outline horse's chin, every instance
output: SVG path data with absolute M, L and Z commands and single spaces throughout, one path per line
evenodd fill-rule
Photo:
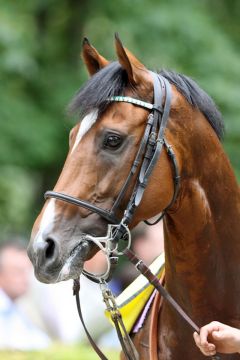
M 81 266 L 76 267 L 76 266 L 69 264 L 65 264 L 60 272 L 58 277 L 56 281 L 57 282 L 65 281 L 67 280 L 74 279 L 78 279 L 80 276 L 82 272 L 83 268 L 83 264 L 82 262 Z
M 88 255 L 90 248 L 88 242 L 84 241 L 82 241 L 72 250 L 61 269 L 57 278 L 56 282 L 65 281 L 71 279 L 77 279 L 79 278 L 81 274 L 83 269 L 84 263 Z
M 78 279 L 80 276 L 82 272 L 84 263 L 82 263 L 82 265 L 78 267 L 72 266 L 70 264 L 64 265 L 58 274 L 54 273 L 55 274 L 47 274 L 49 275 L 39 273 L 35 271 L 35 277 L 41 282 L 47 284 L 52 284 L 72 279 Z

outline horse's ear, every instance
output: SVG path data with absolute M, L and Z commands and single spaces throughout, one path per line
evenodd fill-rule
M 137 85 L 138 84 L 145 79 L 146 79 L 147 72 L 147 68 L 130 52 L 127 48 L 123 47 L 123 45 L 117 33 L 115 35 L 115 41 L 116 51 L 118 58 L 119 62 L 121 65 L 126 71 L 128 75 L 129 82 L 133 85 Z
M 87 38 L 84 38 L 82 46 L 82 57 L 85 64 L 90 75 L 91 76 L 95 74 L 98 71 L 109 64 L 109 61 L 99 54 L 97 50 L 92 46 Z

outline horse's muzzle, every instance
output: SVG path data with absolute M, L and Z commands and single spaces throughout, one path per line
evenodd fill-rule
M 68 249 L 65 251 L 62 249 L 60 243 L 53 236 L 49 236 L 40 241 L 36 241 L 28 246 L 28 255 L 33 265 L 36 278 L 40 281 L 46 283 L 54 283 L 65 280 L 78 278 L 82 271 L 84 262 L 86 259 L 90 250 L 89 246 L 86 242 L 81 240 L 73 245 L 71 250 Z

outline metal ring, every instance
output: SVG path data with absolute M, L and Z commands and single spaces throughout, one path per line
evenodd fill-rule
M 115 247 L 110 246 L 111 242 L 114 238 L 113 230 L 117 228 L 120 225 L 116 225 L 110 224 L 108 226 L 107 235 L 103 237 L 95 237 L 90 235 L 86 235 L 85 238 L 86 241 L 90 241 L 94 243 L 103 252 L 106 257 L 107 261 L 107 268 L 105 272 L 101 274 L 97 274 L 91 273 L 85 270 L 82 271 L 82 274 L 87 277 L 92 279 L 94 281 L 100 282 L 107 279 L 109 275 L 111 270 L 111 265 L 110 256 L 112 253 L 116 257 L 123 255 L 125 250 L 130 248 L 131 244 L 131 234 L 129 229 L 127 225 L 126 225 L 122 222 L 121 226 L 124 226 L 126 233 L 128 237 L 128 242 L 126 246 L 122 251 L 118 251 L 118 249 L 119 243 L 116 243 Z M 104 242 L 105 246 L 103 244 Z
M 82 274 L 87 277 L 97 281 L 100 282 L 103 280 L 107 279 L 110 272 L 110 266 L 111 268 L 110 261 L 110 260 L 105 248 L 98 239 L 91 236 L 87 236 L 86 239 L 86 240 L 94 242 L 104 254 L 106 256 L 107 264 L 107 269 L 104 273 L 100 274 L 97 274 L 91 273 L 83 269 Z
M 121 256 L 123 255 L 125 250 L 128 249 L 130 249 L 131 245 L 131 233 L 127 225 L 123 224 L 122 224 L 125 228 L 126 232 L 128 236 L 128 241 L 127 245 L 122 251 L 118 251 L 118 248 L 117 250 L 119 243 L 116 244 L 116 249 L 115 251 L 117 252 L 115 252 L 117 256 Z

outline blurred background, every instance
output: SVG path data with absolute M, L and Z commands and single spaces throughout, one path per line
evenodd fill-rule
M 163 68 L 172 69 L 194 78 L 213 98 L 223 114 L 226 126 L 224 146 L 230 158 L 238 179 L 240 179 L 240 37 L 240 2 L 236 0 L 106 0 L 24 0 L 12 1 L 0 0 L 0 240 L 12 238 L 13 234 L 28 240 L 33 222 L 43 204 L 43 192 L 53 188 L 63 164 L 68 148 L 68 132 L 76 120 L 67 118 L 66 107 L 76 91 L 88 77 L 80 57 L 82 37 L 87 36 L 100 53 L 108 59 L 115 59 L 114 46 L 114 31 L 118 32 L 124 44 L 149 68 L 156 70 Z

